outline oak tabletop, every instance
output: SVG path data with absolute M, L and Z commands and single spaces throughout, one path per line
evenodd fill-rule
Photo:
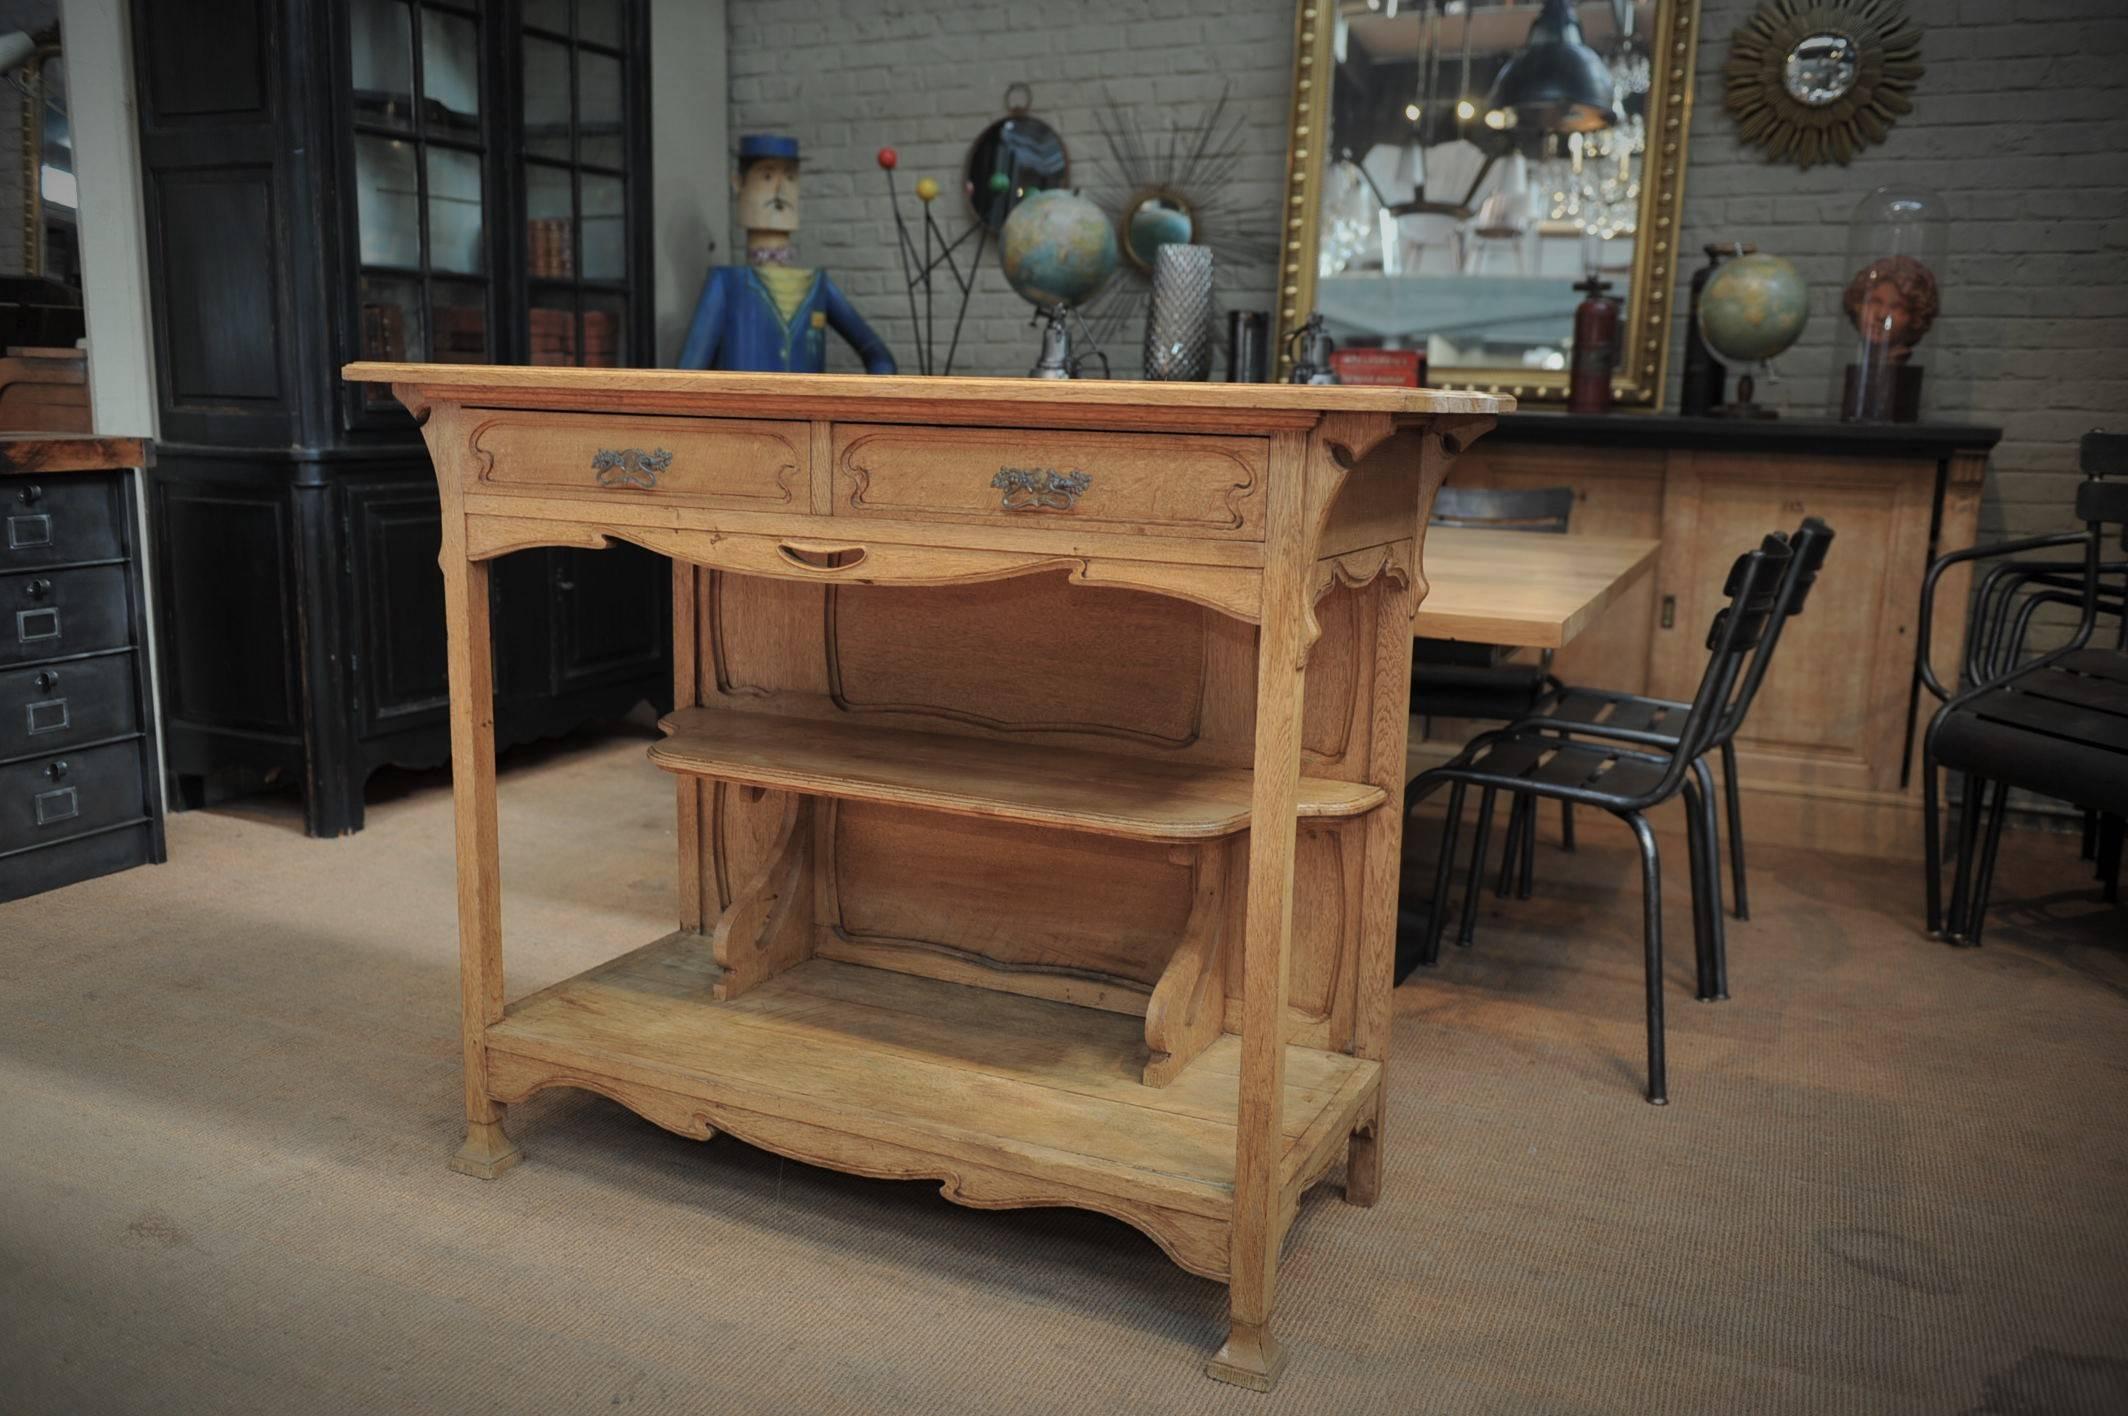
M 416 385 L 439 390 L 499 393 L 545 389 L 583 394 L 634 393 L 692 394 L 710 400 L 747 397 L 779 403 L 802 401 L 828 405 L 840 401 L 1011 404 L 1035 413 L 1046 408 L 1133 407 L 1202 412 L 1373 413 L 1407 417 L 1429 415 L 1495 415 L 1515 408 L 1513 397 L 1432 389 L 1254 383 L 1168 382 L 1125 380 L 1051 380 L 993 377 L 752 373 L 707 371 L 358 362 L 346 365 L 341 373 L 349 382 Z
M 1416 617 L 1416 636 L 1535 648 L 1561 648 L 1593 623 L 1618 596 L 1652 570 L 1661 542 L 1651 539 L 1549 534 L 1440 526 L 1428 528 L 1421 563 L 1429 589 Z

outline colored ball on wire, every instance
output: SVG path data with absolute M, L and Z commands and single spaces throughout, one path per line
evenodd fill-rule
M 878 151 L 876 160 L 881 169 L 891 171 L 898 165 L 898 155 L 893 147 L 883 147 Z
M 1011 184 L 1009 175 L 1001 171 L 992 173 L 988 180 L 989 189 L 993 192 L 1005 192 Z
M 940 187 L 936 179 L 925 177 L 918 180 L 915 185 L 915 193 L 920 200 L 927 203 L 931 202 L 939 195 Z

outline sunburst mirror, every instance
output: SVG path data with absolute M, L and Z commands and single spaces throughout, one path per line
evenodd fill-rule
M 1791 161 L 1804 168 L 1831 160 L 1845 165 L 1860 148 L 1884 141 L 1893 123 L 1912 109 L 1912 93 L 1925 68 L 1919 61 L 1921 30 L 1905 16 L 1900 0 L 1768 0 L 1734 33 L 1725 70 L 1725 104 L 1743 141 L 1763 147 L 1770 161 Z

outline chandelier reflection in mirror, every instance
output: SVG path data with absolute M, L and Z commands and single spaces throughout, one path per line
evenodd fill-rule
M 1549 201 L 1548 220 L 1571 224 L 1586 234 L 1603 240 L 1636 234 L 1646 146 L 1646 97 L 1652 82 L 1652 67 L 1647 54 L 1629 39 L 1609 66 L 1617 91 L 1622 121 L 1601 130 L 1560 134 L 1553 139 L 1564 151 L 1540 164 L 1540 189 Z

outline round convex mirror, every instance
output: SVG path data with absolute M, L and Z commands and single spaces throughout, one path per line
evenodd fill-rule
M 964 171 L 965 188 L 974 216 L 993 232 L 1000 230 L 1011 210 L 1031 191 L 1063 188 L 1069 180 L 1069 157 L 1063 139 L 1050 125 L 1029 113 L 1030 96 L 1025 84 L 1015 84 L 1006 92 L 1008 115 L 987 127 L 969 148 Z
M 1782 72 L 1783 85 L 1792 98 L 1808 107 L 1819 108 L 1834 103 L 1847 94 L 1856 82 L 1859 66 L 1858 48 L 1848 36 L 1839 33 L 1821 32 L 1804 37 L 1788 52 Z
M 1138 194 L 1129 204 L 1120 223 L 1121 244 L 1126 258 L 1141 269 L 1151 271 L 1159 247 L 1169 244 L 1189 244 L 1198 237 L 1194 214 L 1186 202 L 1172 193 L 1156 191 Z

